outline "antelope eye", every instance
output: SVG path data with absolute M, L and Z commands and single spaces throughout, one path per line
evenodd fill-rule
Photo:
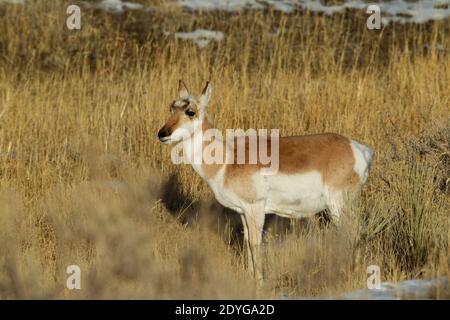
M 191 117 L 195 116 L 195 112 L 191 110 L 188 110 L 184 113 L 188 116 Z

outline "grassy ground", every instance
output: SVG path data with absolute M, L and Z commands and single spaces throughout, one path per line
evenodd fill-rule
M 291 296 L 324 296 L 366 287 L 368 265 L 380 265 L 383 282 L 449 275 L 450 203 L 450 20 L 422 25 L 389 26 L 378 32 L 365 28 L 366 14 L 354 12 L 328 17 L 307 13 L 284 16 L 275 12 L 245 12 L 237 14 L 184 12 L 171 2 L 152 2 L 159 10 L 151 13 L 132 12 L 118 17 L 83 8 L 81 31 L 66 30 L 66 2 L 35 0 L 24 6 L 0 5 L 0 298 L 253 298 Z M 207 79 L 214 85 L 211 109 L 217 128 L 279 128 L 282 135 L 337 132 L 373 146 L 376 156 L 372 172 L 361 200 L 345 212 L 342 225 L 337 229 L 327 224 L 322 217 L 298 222 L 269 217 L 264 240 L 266 283 L 257 289 L 244 265 L 239 217 L 215 203 L 208 187 L 188 166 L 174 166 L 170 160 L 170 149 L 158 142 L 155 135 L 166 119 L 180 77 L 198 91 Z M 203 28 L 224 31 L 226 38 L 203 49 L 173 37 L 173 32 Z M 82 290 L 66 290 L 66 266 L 74 264 L 82 267 Z M 449 292 L 438 288 L 430 296 L 448 299 Z

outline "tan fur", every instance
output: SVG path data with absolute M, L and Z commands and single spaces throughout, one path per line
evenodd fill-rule
M 357 187 L 360 182 L 360 178 L 353 169 L 355 162 L 349 139 L 338 134 L 326 133 L 324 134 L 289 137 L 281 137 L 279 141 L 279 174 L 300 174 L 312 171 L 317 171 L 321 173 L 323 177 L 324 184 L 336 189 L 342 189 L 350 187 Z M 225 185 L 238 191 L 240 196 L 248 200 L 252 198 L 255 193 L 252 187 L 251 176 L 261 168 L 266 166 L 259 164 L 236 164 L 235 160 L 234 164 L 227 165 L 225 175 Z M 245 139 L 246 160 L 248 163 L 249 138 Z M 236 154 L 237 143 L 234 143 L 235 148 L 234 155 L 236 160 Z M 270 151 L 270 139 L 267 146 Z
M 322 134 L 280 138 L 280 161 L 279 172 L 283 174 L 293 174 L 304 173 L 310 171 L 317 171 L 322 174 L 324 183 L 330 187 L 339 188 L 343 188 L 359 182 L 354 179 L 355 174 L 354 169 L 355 160 L 349 139 L 340 135 L 331 133 Z
M 172 112 L 171 116 L 168 119 L 165 124 L 159 131 L 165 132 L 168 136 L 178 128 L 182 126 L 190 121 L 189 117 L 184 113 L 189 106 L 189 102 L 183 100 L 180 106 L 178 101 L 174 101 L 171 105 L 170 108 Z M 192 107 L 188 109 L 191 109 L 197 113 L 198 111 L 196 107 Z
M 234 190 L 237 195 L 250 202 L 254 201 L 256 196 L 256 191 L 251 180 L 252 175 L 258 171 L 258 170 L 264 166 L 259 163 L 255 164 L 249 164 L 249 147 L 250 141 L 248 137 L 234 137 L 234 148 L 233 153 L 234 159 L 232 164 L 228 164 L 225 170 L 224 185 L 229 188 Z M 238 140 L 241 140 L 244 139 L 245 155 L 245 164 L 237 164 L 237 156 Z
M 160 130 L 161 131 L 166 132 L 167 135 L 170 135 L 179 125 L 181 118 L 180 114 L 179 113 L 176 113 L 172 114 L 164 125 Z

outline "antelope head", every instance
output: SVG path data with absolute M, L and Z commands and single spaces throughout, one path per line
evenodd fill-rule
M 202 92 L 198 97 L 191 94 L 182 80 L 180 79 L 178 89 L 178 98 L 173 101 L 170 105 L 170 116 L 162 128 L 158 131 L 158 138 L 162 143 L 167 144 L 177 143 L 191 137 L 197 130 L 201 129 L 203 121 L 206 115 L 206 110 L 211 96 L 212 88 L 211 84 L 207 82 Z

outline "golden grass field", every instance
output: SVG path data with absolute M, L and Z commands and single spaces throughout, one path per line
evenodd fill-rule
M 391 25 L 381 30 L 367 30 L 365 12 L 354 12 L 328 17 L 306 12 L 287 16 L 273 11 L 230 13 L 185 12 L 171 1 L 139 1 L 158 8 L 154 13 L 132 12 L 119 16 L 82 8 L 82 30 L 69 32 L 66 27 L 66 1 L 35 0 L 24 5 L 0 5 L 0 299 L 52 298 L 73 299 L 137 298 L 152 299 L 326 297 L 366 287 L 368 265 L 380 265 L 382 281 L 450 276 L 450 20 L 417 25 Z M 170 159 L 170 147 L 159 144 L 156 134 L 169 115 L 169 103 L 176 97 L 177 81 L 183 78 L 191 89 L 199 92 L 207 79 L 215 85 L 210 110 L 217 128 L 279 128 L 282 135 L 299 135 L 334 131 L 368 144 L 375 150 L 375 161 L 361 199 L 344 213 L 342 224 L 336 229 L 323 215 L 310 220 L 292 221 L 273 217 L 267 218 L 264 240 L 265 285 L 258 287 L 245 267 L 239 216 L 217 204 L 207 186 L 188 165 L 174 166 Z M 225 39 L 200 50 L 195 44 L 174 38 L 173 33 L 200 28 L 224 31 Z M 73 264 L 81 266 L 82 290 L 66 289 L 66 267 Z M 448 288 L 435 288 L 429 297 L 449 299 Z

